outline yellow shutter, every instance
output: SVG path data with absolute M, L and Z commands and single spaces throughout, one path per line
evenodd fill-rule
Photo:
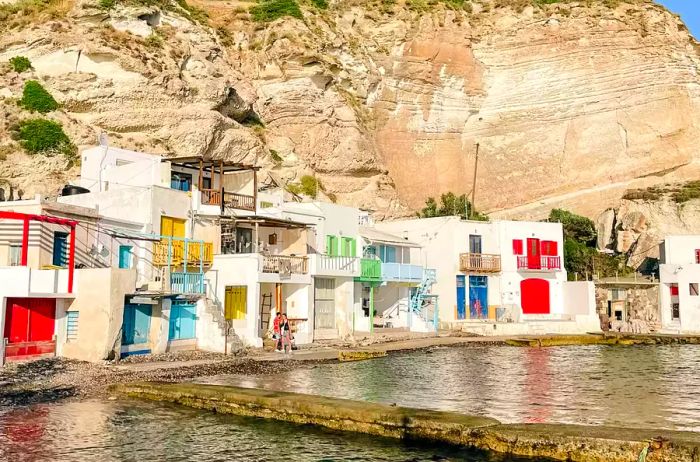
M 184 220 L 165 216 L 161 216 L 161 235 L 166 236 L 185 238 L 185 225 L 186 221 Z
M 225 292 L 225 318 L 228 320 L 236 319 L 237 320 L 245 319 L 247 312 L 247 286 L 227 286 Z

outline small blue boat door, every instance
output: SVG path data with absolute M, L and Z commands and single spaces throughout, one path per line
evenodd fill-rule
M 122 345 L 141 344 L 148 343 L 150 324 L 152 309 L 151 305 L 135 304 L 126 304 L 124 308 L 123 325 L 123 334 Z
M 457 306 L 457 319 L 461 320 L 466 318 L 466 280 L 465 275 L 456 275 L 456 284 Z
M 484 319 L 488 318 L 487 277 L 485 276 L 469 276 L 469 293 L 470 315 L 470 319 Z
M 174 301 L 171 307 L 169 326 L 169 340 L 191 339 L 195 338 L 196 318 L 196 308 L 194 304 Z

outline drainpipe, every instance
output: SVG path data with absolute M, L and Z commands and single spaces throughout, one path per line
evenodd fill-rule
M 374 284 L 370 282 L 370 334 L 373 334 L 373 320 L 375 311 L 374 302 Z

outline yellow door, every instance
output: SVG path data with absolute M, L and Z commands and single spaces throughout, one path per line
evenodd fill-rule
M 234 319 L 239 320 L 246 318 L 247 308 L 247 286 L 227 286 L 225 292 L 225 318 L 228 320 Z
M 182 219 L 178 219 L 170 217 L 165 216 L 161 216 L 161 235 L 166 236 L 185 238 L 185 225 L 186 221 Z

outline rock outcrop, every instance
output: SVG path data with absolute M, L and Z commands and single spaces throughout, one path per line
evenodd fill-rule
M 406 3 L 334 2 L 326 11 L 304 6 L 304 19 L 284 18 L 268 24 L 252 23 L 245 3 L 192 0 L 190 5 L 210 12 L 207 22 L 176 3 L 167 8 L 131 6 L 102 10 L 94 0 L 78 0 L 65 17 L 38 21 L 31 27 L 4 29 L 0 41 L 0 63 L 18 54 L 31 58 L 37 76 L 64 106 L 58 117 L 67 125 L 75 143 L 89 146 L 100 131 L 108 132 L 111 144 L 148 151 L 257 162 L 286 182 L 308 173 L 318 177 L 326 195 L 341 202 L 376 210 L 379 217 L 411 214 L 429 197 L 443 192 L 468 193 L 477 167 L 476 206 L 498 217 L 541 218 L 557 205 L 592 216 L 617 205 L 625 189 L 693 178 L 699 174 L 695 145 L 700 117 L 700 56 L 697 45 L 679 19 L 651 1 L 572 2 L 521 8 L 527 1 L 467 0 L 470 11 L 431 4 Z M 57 165 L 51 167 L 53 181 L 37 182 L 35 174 L 15 169 L 20 155 L 12 153 L 0 168 L 29 193 L 46 192 L 77 172 Z M 20 95 L 22 77 L 8 71 L 0 77 L 5 107 Z

